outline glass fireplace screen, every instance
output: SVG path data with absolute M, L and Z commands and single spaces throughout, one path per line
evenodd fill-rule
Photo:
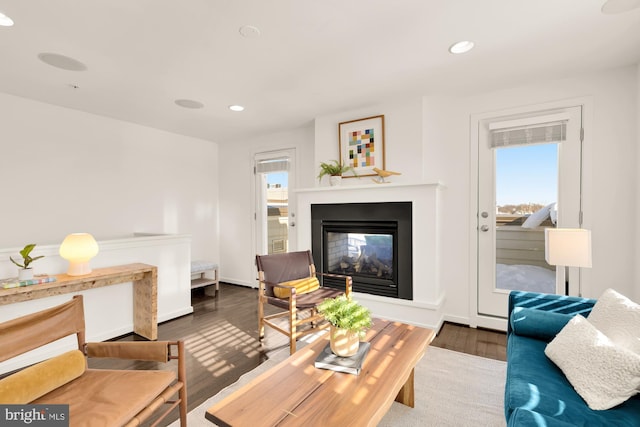
M 327 241 L 329 273 L 340 274 L 369 276 L 384 279 L 393 279 L 393 234 L 374 234 L 343 232 L 327 232 Z

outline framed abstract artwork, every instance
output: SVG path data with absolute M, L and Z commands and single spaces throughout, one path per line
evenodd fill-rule
M 371 176 L 376 175 L 372 168 L 385 169 L 384 126 L 384 115 L 370 117 L 339 123 L 339 138 L 340 160 L 342 164 L 351 166 L 358 176 Z M 350 172 L 343 174 L 343 178 L 351 178 L 357 176 Z

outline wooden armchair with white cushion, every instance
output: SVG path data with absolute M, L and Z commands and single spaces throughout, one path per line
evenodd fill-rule
M 187 403 L 185 358 L 183 342 L 155 341 L 86 343 L 82 295 L 75 295 L 71 301 L 39 312 L 23 316 L 0 324 L 0 361 L 8 360 L 32 350 L 74 334 L 77 338 L 78 348 L 23 369 L 0 380 L 0 404 L 69 404 L 69 426 L 137 426 L 149 418 L 165 405 L 169 406 L 153 421 L 155 426 L 177 406 L 179 407 L 181 425 L 186 426 Z M 178 360 L 177 375 L 174 370 L 122 370 L 88 369 L 86 357 L 103 357 L 160 362 L 164 363 L 174 359 Z

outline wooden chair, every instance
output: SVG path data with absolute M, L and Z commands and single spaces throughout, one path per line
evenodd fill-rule
M 0 361 L 8 360 L 32 350 L 75 334 L 78 346 L 76 350 L 72 350 L 18 371 L 0 380 L 0 403 L 21 404 L 68 404 L 70 426 L 100 425 L 138 426 L 165 406 L 166 410 L 153 420 L 154 427 L 178 405 L 181 425 L 186 427 L 187 403 L 185 356 L 183 342 L 153 341 L 86 343 L 82 295 L 77 295 L 69 302 L 12 320 L 0 324 Z M 178 361 L 177 374 L 171 370 L 124 370 L 88 369 L 86 357 L 98 357 L 161 362 Z
M 330 326 L 316 310 L 316 305 L 327 298 L 332 298 L 342 294 L 351 295 L 352 277 L 346 276 L 316 272 L 311 252 L 303 251 L 269 255 L 256 255 L 256 263 L 258 272 L 259 290 L 258 308 L 259 324 L 259 340 L 264 339 L 264 326 L 268 326 L 289 337 L 290 354 L 294 354 L 296 350 L 296 342 L 299 337 Z M 345 286 L 344 290 L 319 286 L 317 276 L 323 276 L 344 279 Z M 287 311 L 280 311 L 274 314 L 265 315 L 265 304 L 269 304 Z M 283 327 L 282 322 L 279 324 L 273 320 L 285 317 L 288 321 L 288 328 Z

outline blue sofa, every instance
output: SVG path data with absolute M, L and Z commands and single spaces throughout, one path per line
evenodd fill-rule
M 508 426 L 564 427 L 589 426 L 640 426 L 640 395 L 636 395 L 624 403 L 608 410 L 602 411 L 591 410 L 570 384 L 563 373 L 544 353 L 546 346 L 574 315 L 579 314 L 587 317 L 595 303 L 592 299 L 526 292 L 512 291 L 509 296 L 509 318 L 507 336 L 507 371 L 504 402 L 506 419 Z

